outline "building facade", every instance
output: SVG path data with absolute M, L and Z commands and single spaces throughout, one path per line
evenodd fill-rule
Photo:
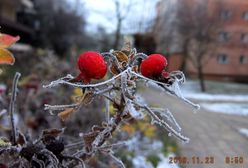
M 248 81 L 248 0 L 184 0 L 192 5 L 188 5 L 192 7 L 197 7 L 197 3 L 206 2 L 208 15 L 217 19 L 220 25 L 213 34 L 216 40 L 216 49 L 207 57 L 209 58 L 206 62 L 203 67 L 203 73 L 205 78 L 214 79 L 229 80 L 244 81 Z M 183 54 L 180 47 L 175 51 L 170 53 L 171 55 L 169 59 L 170 63 L 169 69 L 170 71 L 175 70 L 181 67 Z M 187 72 L 190 76 L 195 77 L 197 76 L 197 70 L 190 60 L 187 60 L 186 69 Z M 178 2 L 181 0 L 177 0 Z

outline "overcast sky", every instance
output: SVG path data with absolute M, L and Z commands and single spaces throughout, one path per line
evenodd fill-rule
M 90 31 L 95 31 L 97 30 L 97 26 L 101 26 L 105 28 L 107 32 L 112 32 L 115 30 L 116 26 L 115 5 L 114 0 L 69 0 L 72 4 L 76 4 L 77 1 L 84 4 L 84 8 L 85 10 L 84 12 L 86 16 L 87 26 L 87 30 Z M 122 32 L 125 33 L 132 33 L 144 29 L 144 25 L 153 20 L 153 19 L 156 15 L 155 7 L 158 0 L 119 0 L 120 3 L 123 10 L 122 11 L 122 15 L 123 15 L 127 16 L 124 22 Z M 127 13 L 127 7 L 129 3 L 133 3 L 129 11 Z M 141 25 L 141 28 L 138 26 Z

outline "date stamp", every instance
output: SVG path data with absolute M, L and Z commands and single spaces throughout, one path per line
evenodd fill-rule
M 213 156 L 209 156 L 203 157 L 194 156 L 190 158 L 191 157 L 181 156 L 177 156 L 173 157 L 169 157 L 169 164 L 214 164 L 215 160 Z
M 172 156 L 174 157 L 169 157 L 169 164 L 178 164 L 182 165 L 193 164 L 212 164 L 212 165 L 216 163 L 216 160 L 214 156 L 207 156 L 203 157 L 197 156 L 188 157 L 184 156 Z M 222 163 L 225 164 L 237 164 L 241 165 L 244 164 L 244 157 L 242 156 L 225 156 Z

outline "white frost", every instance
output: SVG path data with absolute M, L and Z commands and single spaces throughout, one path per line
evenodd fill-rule
M 248 129 L 246 128 L 241 128 L 240 127 L 239 132 L 248 138 Z
M 248 115 L 248 104 L 243 104 L 227 103 L 202 103 L 201 106 L 206 109 L 210 111 L 211 112 L 217 112 L 226 114 L 239 115 L 246 115 L 244 116 Z
M 184 97 L 191 99 L 199 100 L 210 101 L 224 101 L 241 102 L 248 102 L 248 95 L 238 95 L 222 94 L 217 94 L 201 93 L 183 93 Z

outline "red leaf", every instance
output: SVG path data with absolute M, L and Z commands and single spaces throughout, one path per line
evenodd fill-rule
M 18 36 L 15 37 L 7 34 L 1 34 L 0 32 L 0 48 L 7 48 L 16 42 L 21 38 Z

